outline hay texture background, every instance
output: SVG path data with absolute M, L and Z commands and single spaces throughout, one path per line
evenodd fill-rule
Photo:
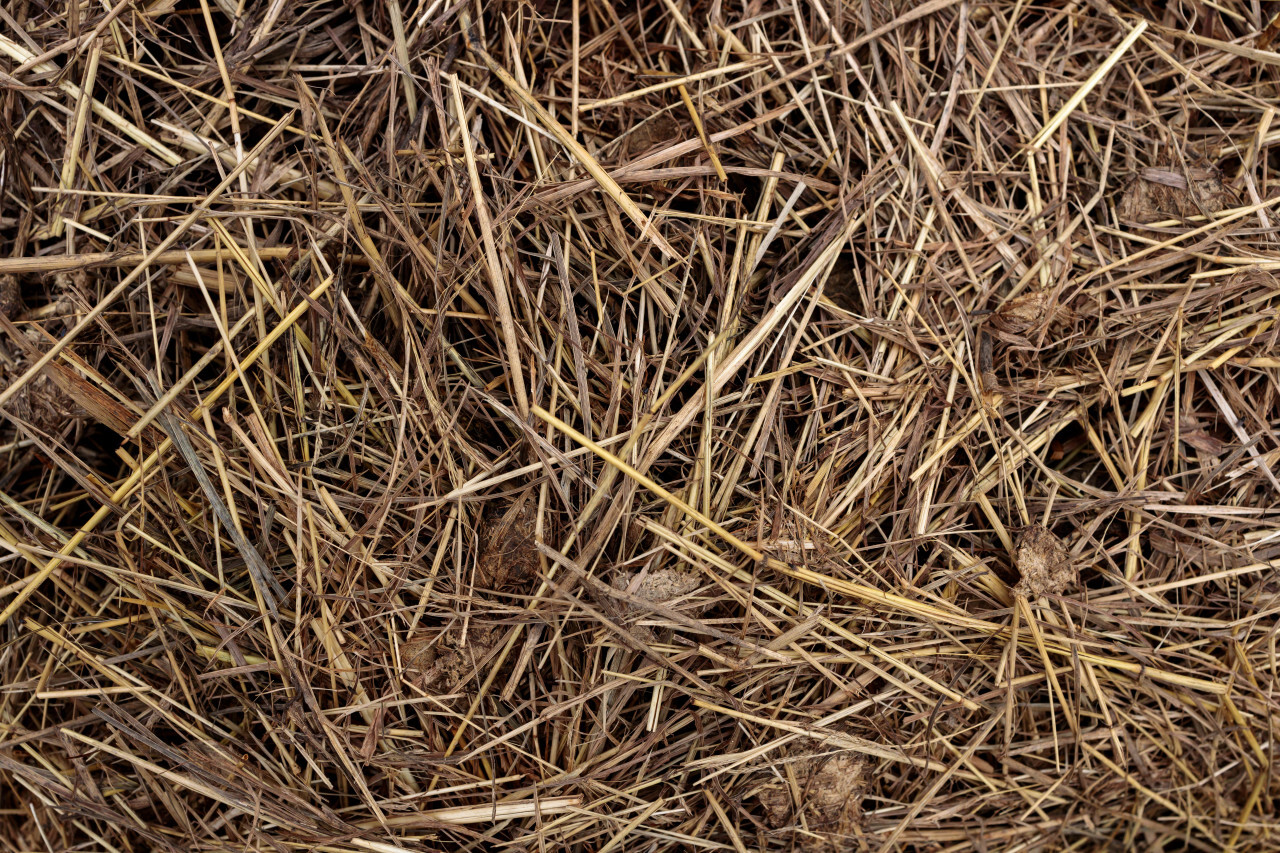
M 9 0 L 0 14 L 0 851 L 394 851 L 1277 850 L 1276 614 L 1280 611 L 1280 253 L 1277 241 L 1280 66 L 1272 4 L 1253 2 L 754 0 L 500 0 L 496 2 L 145 0 L 76 4 Z

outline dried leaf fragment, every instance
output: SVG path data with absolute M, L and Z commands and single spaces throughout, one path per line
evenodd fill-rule
M 1212 457 L 1219 457 L 1228 446 L 1227 442 L 1207 431 L 1204 424 L 1195 418 L 1181 417 L 1179 425 L 1179 437 L 1182 442 Z
M 1051 288 L 1021 295 L 1005 302 L 990 318 L 990 324 L 998 337 L 1007 342 L 1022 342 L 1029 335 L 1054 323 L 1069 320 L 1073 312 L 1059 302 Z
M 861 803 L 867 788 L 865 759 L 853 753 L 814 758 L 800 763 L 796 770 L 800 809 L 796 809 L 790 786 L 779 781 L 759 791 L 756 795 L 764 810 L 766 823 L 774 828 L 803 822 L 808 831 L 820 835 L 798 834 L 797 841 L 799 849 L 811 851 L 848 849 L 848 838 L 862 825 L 864 815 Z
M 488 523 L 481 531 L 482 551 L 476 574 L 476 585 L 482 588 L 496 590 L 537 576 L 539 565 L 536 540 L 537 506 L 533 500 L 527 497 L 512 505 L 504 515 Z
M 86 411 L 60 386 L 48 368 L 26 382 L 9 403 L 12 414 L 43 432 L 59 432 L 68 421 L 83 418 Z M 32 353 L 43 352 L 43 336 L 35 329 L 29 328 L 23 331 L 23 348 L 10 348 L 0 353 L 0 387 L 6 387 L 20 378 L 38 357 Z
M 863 759 L 855 755 L 845 754 L 832 757 L 822 762 L 810 776 L 805 792 L 808 796 L 806 804 L 810 828 L 816 831 L 846 835 L 862 820 L 861 799 L 865 784 Z
M 629 592 L 646 601 L 661 603 L 673 600 L 692 592 L 702 585 L 702 577 L 696 570 L 673 567 L 663 567 L 646 572 L 637 582 L 638 572 L 620 572 L 612 579 L 612 586 L 616 589 Z
M 1023 532 L 1016 549 L 1016 565 L 1021 578 L 1014 588 L 1014 593 L 1034 600 L 1040 596 L 1060 594 L 1075 582 L 1077 574 L 1074 562 L 1061 540 L 1041 524 L 1033 524 Z
M 611 580 L 610 585 L 613 589 L 637 599 L 658 604 L 665 604 L 693 592 L 702 585 L 703 579 L 698 571 L 689 568 L 673 567 L 662 567 L 641 572 L 618 571 Z M 650 615 L 649 611 L 642 605 L 610 595 L 602 591 L 595 597 L 608 614 L 619 620 Z M 649 626 L 639 625 L 633 629 L 642 637 L 651 640 L 655 636 Z
M 1121 197 L 1117 211 L 1122 220 L 1144 224 L 1173 219 L 1185 219 L 1195 215 L 1216 213 L 1228 207 L 1233 201 L 1232 193 L 1223 183 L 1220 172 L 1214 168 L 1189 168 L 1185 171 L 1166 167 L 1149 167 L 1142 170 L 1130 180 Z
M 495 650 L 504 635 L 501 629 L 472 623 L 464 634 L 461 626 L 449 629 L 438 639 L 426 636 L 415 637 L 401 646 L 400 654 L 402 667 L 414 682 L 425 691 L 435 693 L 453 693 L 470 681 Z
M 761 509 L 763 529 L 771 534 L 760 541 L 761 549 L 792 565 L 811 565 L 824 563 L 832 558 L 834 550 L 829 533 L 807 521 L 800 519 L 788 512 L 779 520 L 775 521 L 769 512 Z

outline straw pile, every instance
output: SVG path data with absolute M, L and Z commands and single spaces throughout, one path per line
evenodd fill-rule
M 3 850 L 664 851 L 1277 849 L 1276 615 L 1280 610 L 1280 253 L 1276 238 L 1280 71 L 1265 3 L 869 1 L 729 4 L 718 0 L 238 3 L 220 0 L 43 4 L 21 0 L 0 6 L 0 841 Z

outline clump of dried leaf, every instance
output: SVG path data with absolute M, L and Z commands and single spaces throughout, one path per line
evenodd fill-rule
M 71 422 L 84 416 L 85 411 L 53 377 L 51 367 L 36 375 L 19 389 L 13 398 L 10 411 L 18 418 L 45 433 L 59 433 Z M 35 328 L 28 328 L 18 332 L 23 338 L 6 346 L 0 342 L 0 387 L 6 387 L 17 380 L 44 352 L 48 345 L 47 339 Z
M 1234 202 L 1233 194 L 1223 181 L 1220 170 L 1212 167 L 1189 167 L 1182 169 L 1168 167 L 1150 166 L 1142 169 L 1131 178 L 1120 199 L 1117 211 L 1123 221 L 1144 224 L 1170 220 L 1180 220 L 1199 215 L 1207 216 L 1221 211 Z
M 814 852 L 856 849 L 858 836 L 864 824 L 863 798 L 868 785 L 866 760 L 856 754 L 838 753 L 833 755 L 821 755 L 797 761 L 792 758 L 778 768 L 784 775 L 761 788 L 756 795 L 763 809 L 766 823 L 775 829 L 787 826 L 799 827 L 795 837 L 797 849 Z
M 686 567 L 666 566 L 639 572 L 618 571 L 611 581 L 613 588 L 648 602 L 666 603 L 682 597 L 697 590 L 705 580 L 697 570 Z
M 1031 346 L 1034 339 L 1054 324 L 1070 322 L 1074 315 L 1070 308 L 1060 303 L 1057 294 L 1049 288 L 1030 292 L 1007 301 L 992 314 L 989 322 L 997 337 L 1008 343 Z
M 1016 550 L 1016 565 L 1020 578 L 1014 589 L 1016 593 L 1031 599 L 1049 595 L 1060 595 L 1076 582 L 1077 572 L 1075 564 L 1064 544 L 1053 532 L 1039 524 L 1032 524 L 1022 532 Z
M 630 131 L 623 139 L 629 156 L 636 156 L 647 152 L 658 146 L 672 144 L 678 141 L 681 127 L 669 110 L 663 110 L 647 118 Z
M 460 626 L 451 627 L 437 636 L 415 638 L 401 646 L 401 659 L 406 673 L 417 687 L 429 693 L 444 694 L 467 690 L 469 684 L 472 689 L 477 677 L 483 678 L 483 665 L 488 661 L 503 636 L 502 630 L 495 626 L 471 624 L 464 628 Z
M 514 585 L 525 585 L 537 576 L 539 565 L 536 537 L 538 516 L 536 502 L 527 498 L 515 502 L 506 512 L 487 520 L 480 531 L 481 554 L 476 571 L 476 586 L 483 589 L 501 590 Z

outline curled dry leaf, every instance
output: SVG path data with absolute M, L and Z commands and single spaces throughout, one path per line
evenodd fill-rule
M 1203 423 L 1194 418 L 1180 417 L 1178 436 L 1182 442 L 1212 457 L 1219 457 L 1228 446 L 1228 442 L 1208 431 Z
M 864 822 L 862 800 L 868 784 L 865 760 L 856 754 L 845 753 L 833 756 L 820 756 L 797 764 L 796 773 L 801 808 L 797 810 L 789 785 L 779 780 L 759 791 L 757 796 L 764 810 L 766 822 L 773 828 L 800 823 L 801 812 L 808 832 L 797 835 L 798 849 L 809 851 L 838 850 L 848 849 L 849 839 Z
M 1043 595 L 1059 595 L 1075 582 L 1077 574 L 1074 562 L 1061 540 L 1044 526 L 1034 523 L 1024 531 L 1017 546 L 1016 555 L 1016 565 L 1021 577 L 1014 589 L 1015 593 L 1030 599 L 1038 598 Z
M 91 302 L 89 273 L 84 270 L 77 270 L 73 272 L 59 271 L 42 279 L 48 300 L 37 308 L 24 305 L 28 310 L 28 317 L 38 317 L 44 324 L 48 331 L 56 336 L 63 330 L 73 327 L 78 315 L 87 309 Z
M 1117 212 L 1123 221 L 1147 224 L 1165 220 L 1184 219 L 1194 215 L 1215 213 L 1228 207 L 1234 200 L 1231 192 L 1222 181 L 1220 172 L 1214 168 L 1189 168 L 1185 170 L 1167 167 L 1148 167 L 1134 176 L 1124 190 L 1118 205 Z
M 44 432 L 59 432 L 68 421 L 77 420 L 84 416 L 84 411 L 72 398 L 63 391 L 51 377 L 43 373 L 32 378 L 13 399 L 13 414 Z

